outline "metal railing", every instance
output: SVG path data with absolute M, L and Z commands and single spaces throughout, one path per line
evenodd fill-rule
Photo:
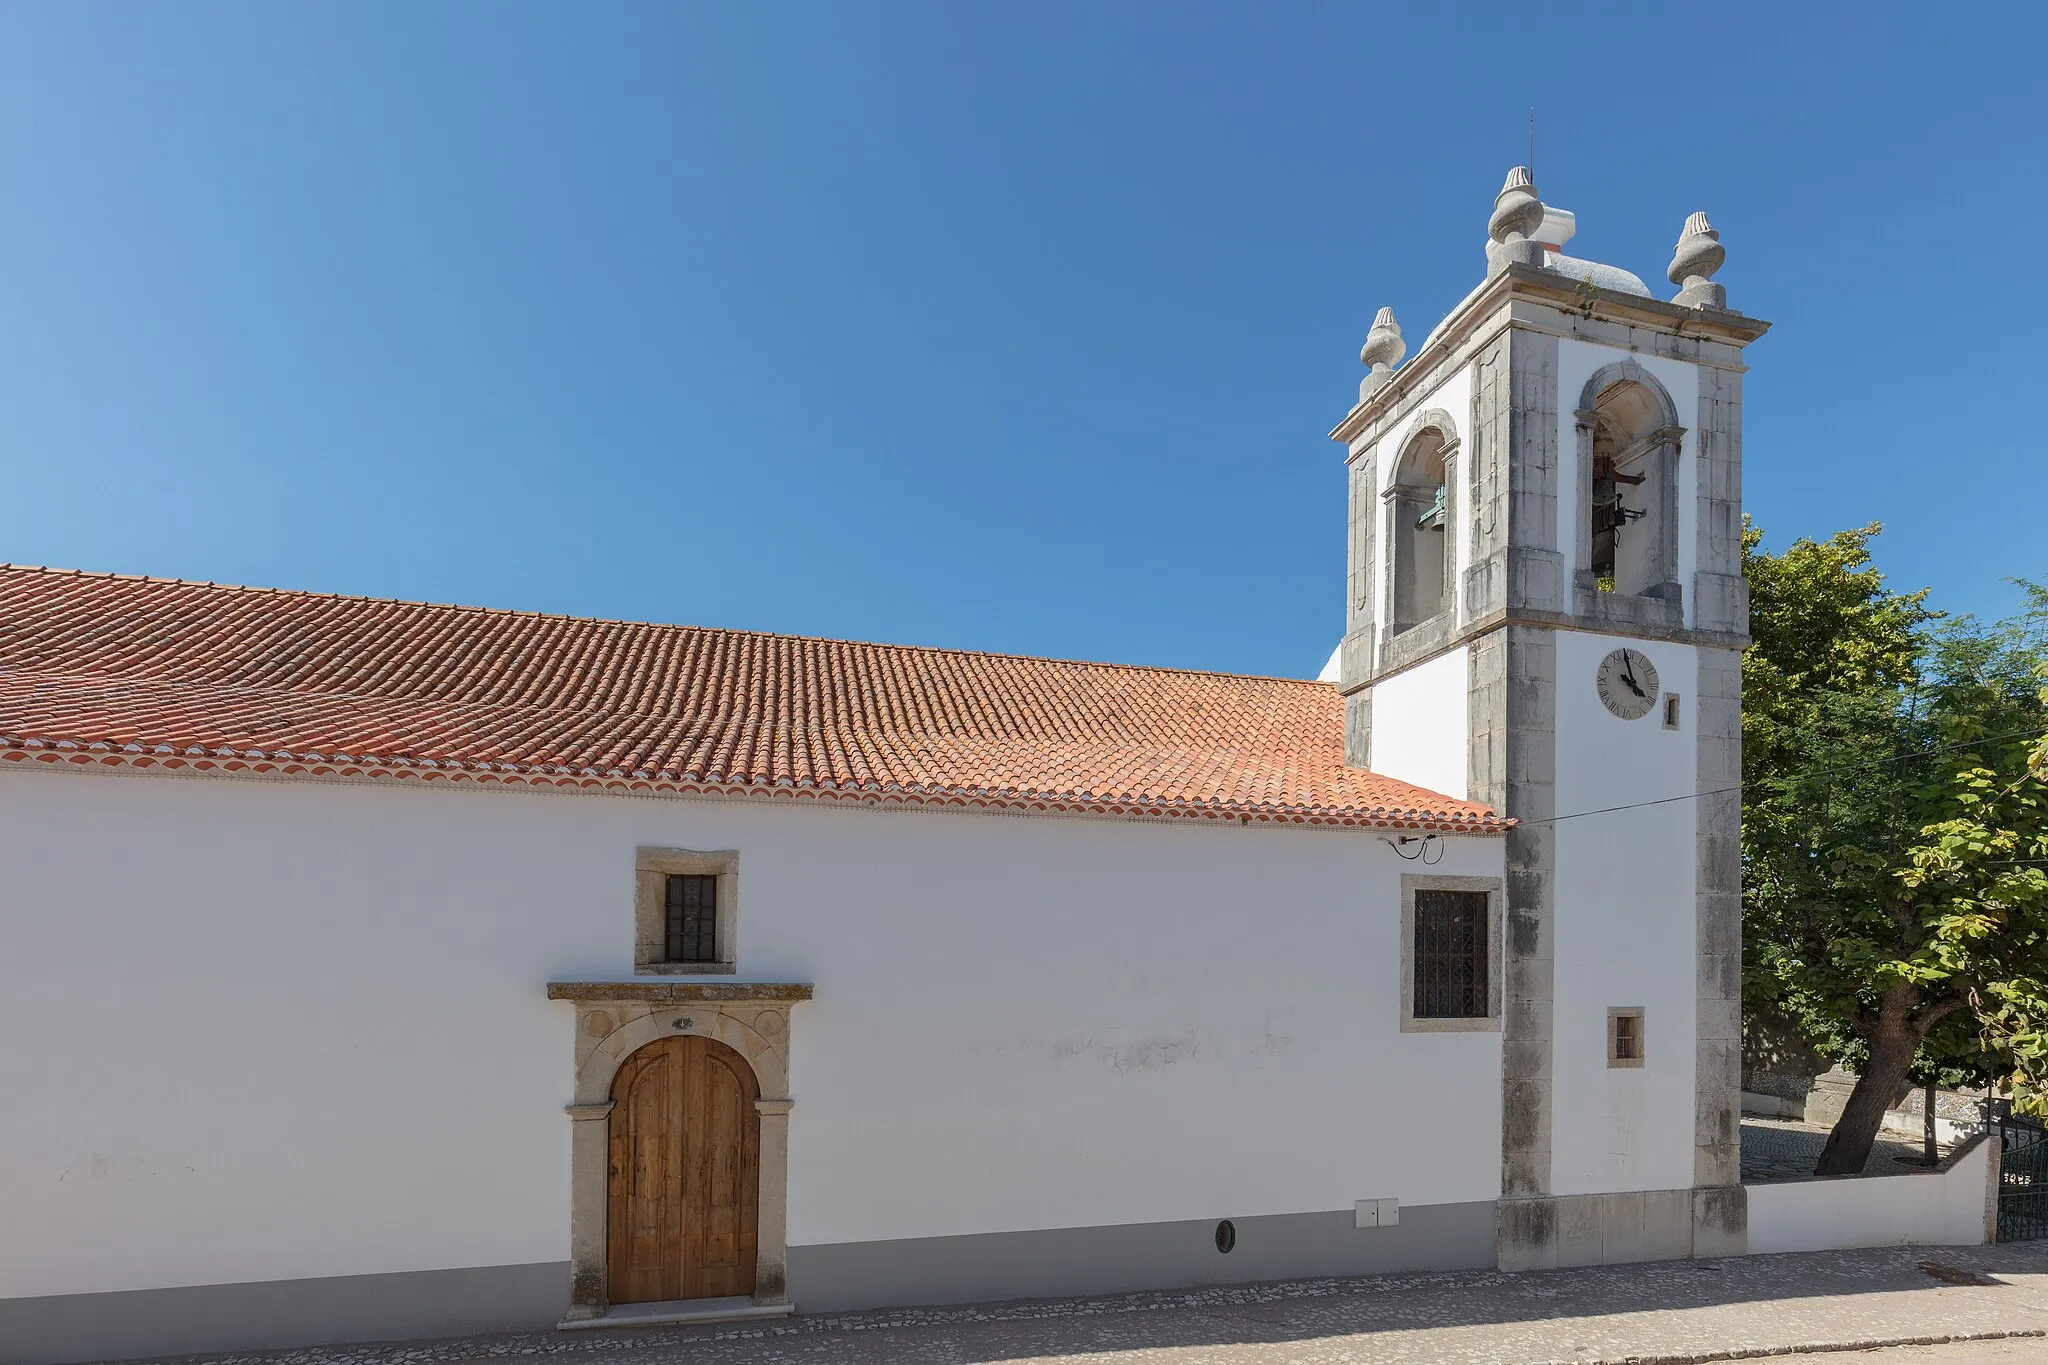
M 2004 1242 L 2048 1238 L 2048 1129 L 2039 1118 L 2013 1114 L 2009 1100 L 1990 1099 L 1985 1102 L 1986 1127 L 1996 1138 L 2001 1163 L 1997 1208 L 1997 1241 Z

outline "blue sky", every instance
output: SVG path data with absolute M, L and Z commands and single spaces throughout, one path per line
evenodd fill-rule
M 1357 350 L 1376 307 L 1394 305 L 1413 342 L 1480 277 L 1489 204 L 1537 106 L 1536 178 L 1545 198 L 1580 215 L 1573 252 L 1629 267 L 1658 287 L 1683 217 L 1704 208 L 1724 234 L 1731 305 L 1775 322 L 1747 377 L 1747 505 L 1775 542 L 1882 519 L 1881 564 L 1951 609 L 2003 610 L 2009 575 L 2047 576 L 2047 166 L 2035 56 L 2048 32 L 2039 7 L 997 4 L 5 4 L 0 14 L 0 560 L 664 621 L 1308 676 L 1342 630 L 1342 453 L 1324 438 L 1356 392 Z

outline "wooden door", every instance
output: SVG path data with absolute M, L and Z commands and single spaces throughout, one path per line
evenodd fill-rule
M 619 1069 L 610 1092 L 616 1106 L 609 1117 L 608 1296 L 615 1303 L 752 1295 L 755 1285 L 759 1131 L 756 1078 L 742 1057 L 714 1040 L 686 1035 L 658 1040 L 634 1052 Z

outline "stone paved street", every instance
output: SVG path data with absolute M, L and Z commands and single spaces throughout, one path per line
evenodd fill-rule
M 434 1365 L 518 1356 L 609 1365 L 1045 1365 L 1086 1356 L 1088 1365 L 1528 1365 L 1538 1362 L 1675 1362 L 1969 1337 L 2021 1337 L 2018 1351 L 1922 1355 L 1927 1365 L 2048 1359 L 2048 1242 L 1977 1248 L 1893 1248 L 1507 1275 L 1484 1272 L 1309 1281 L 1181 1292 L 798 1318 L 767 1326 L 476 1337 L 423 1345 L 339 1348 L 203 1358 L 246 1365 Z

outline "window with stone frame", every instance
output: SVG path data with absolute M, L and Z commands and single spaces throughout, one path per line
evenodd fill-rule
M 634 963 L 635 973 L 661 975 L 722 974 L 737 971 L 738 854 L 733 850 L 711 851 L 643 847 L 637 850 Z
M 1403 876 L 1402 988 L 1402 1031 L 1481 1031 L 1499 1028 L 1502 965 L 1500 948 L 1501 884 L 1493 878 Z
M 1644 1019 L 1645 1010 L 1641 1007 L 1612 1007 L 1608 1010 L 1607 1033 L 1607 1063 L 1610 1068 L 1642 1068 L 1645 1058 Z

